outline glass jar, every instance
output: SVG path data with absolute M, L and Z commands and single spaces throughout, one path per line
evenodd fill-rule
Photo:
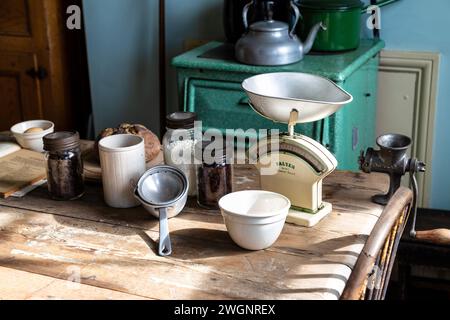
M 47 151 L 45 156 L 47 163 L 47 183 L 49 192 L 51 197 L 56 200 L 73 200 L 81 197 L 84 193 L 83 170 L 83 164 L 81 154 L 80 144 L 78 132 L 54 132 L 43 137 L 44 145 L 44 150 Z
M 210 141 L 204 141 L 197 144 L 196 152 L 200 151 L 200 143 L 201 145 L 201 154 L 202 164 L 197 167 L 197 201 L 200 206 L 209 209 L 219 209 L 218 202 L 224 195 L 232 192 L 233 182 L 233 172 L 230 158 L 227 157 L 227 149 L 226 145 L 223 145 L 214 149 L 208 150 L 208 146 L 212 145 Z
M 197 194 L 196 175 L 196 166 L 194 162 L 194 149 L 195 145 L 194 130 L 194 123 L 197 119 L 197 115 L 192 112 L 176 112 L 166 116 L 166 132 L 162 140 L 164 158 L 165 164 L 173 166 L 181 170 L 187 177 L 189 185 L 188 194 L 190 196 L 194 196 Z

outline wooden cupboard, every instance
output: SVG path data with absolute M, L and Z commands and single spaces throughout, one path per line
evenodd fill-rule
M 70 129 L 77 128 L 77 123 L 81 123 L 76 111 L 89 111 L 88 92 L 85 81 L 87 77 L 85 60 L 79 58 L 85 56 L 83 35 L 83 30 L 70 30 L 66 28 L 67 6 L 82 1 L 50 0 L 0 0 L 0 130 L 7 130 L 15 123 L 20 121 L 41 118 L 55 122 L 57 129 Z

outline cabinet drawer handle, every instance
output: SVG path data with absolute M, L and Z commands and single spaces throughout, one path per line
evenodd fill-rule
M 239 102 L 240 105 L 244 105 L 248 106 L 249 105 L 249 101 L 248 97 L 244 97 L 240 99 Z

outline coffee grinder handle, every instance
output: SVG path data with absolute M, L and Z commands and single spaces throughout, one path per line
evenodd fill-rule
M 435 244 L 444 245 L 450 245 L 450 230 L 448 229 L 432 229 L 434 230 L 417 231 L 416 234 L 416 238 L 423 241 L 430 242 Z
M 418 190 L 417 181 L 415 175 L 415 171 L 411 169 L 410 174 L 410 184 L 412 188 L 413 194 L 412 213 L 413 214 L 411 227 L 410 234 L 411 237 L 415 238 L 417 234 L 415 229 L 416 227 L 417 206 Z
M 450 229 L 436 229 L 420 231 L 415 231 L 416 225 L 417 208 L 418 188 L 417 181 L 415 175 L 416 171 L 425 171 L 423 163 L 419 163 L 415 166 L 416 170 L 410 170 L 410 182 L 413 190 L 414 196 L 412 211 L 413 210 L 412 224 L 410 232 L 410 236 L 420 240 L 437 244 L 444 245 L 450 245 Z

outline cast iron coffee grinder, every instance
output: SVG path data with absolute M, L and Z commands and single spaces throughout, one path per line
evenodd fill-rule
M 412 141 L 409 137 L 399 134 L 385 134 L 377 138 L 376 142 L 380 149 L 379 151 L 369 147 L 366 152 L 362 151 L 359 160 L 360 168 L 364 173 L 379 172 L 389 174 L 390 182 L 389 189 L 387 194 L 378 194 L 372 197 L 372 201 L 385 206 L 400 186 L 402 177 L 409 172 L 410 178 L 410 183 L 412 187 L 414 195 L 413 206 L 413 221 L 410 235 L 414 237 L 416 233 L 415 228 L 417 205 L 418 189 L 416 177 L 416 173 L 421 172 L 425 172 L 425 163 L 415 158 L 409 158 L 406 153 Z

